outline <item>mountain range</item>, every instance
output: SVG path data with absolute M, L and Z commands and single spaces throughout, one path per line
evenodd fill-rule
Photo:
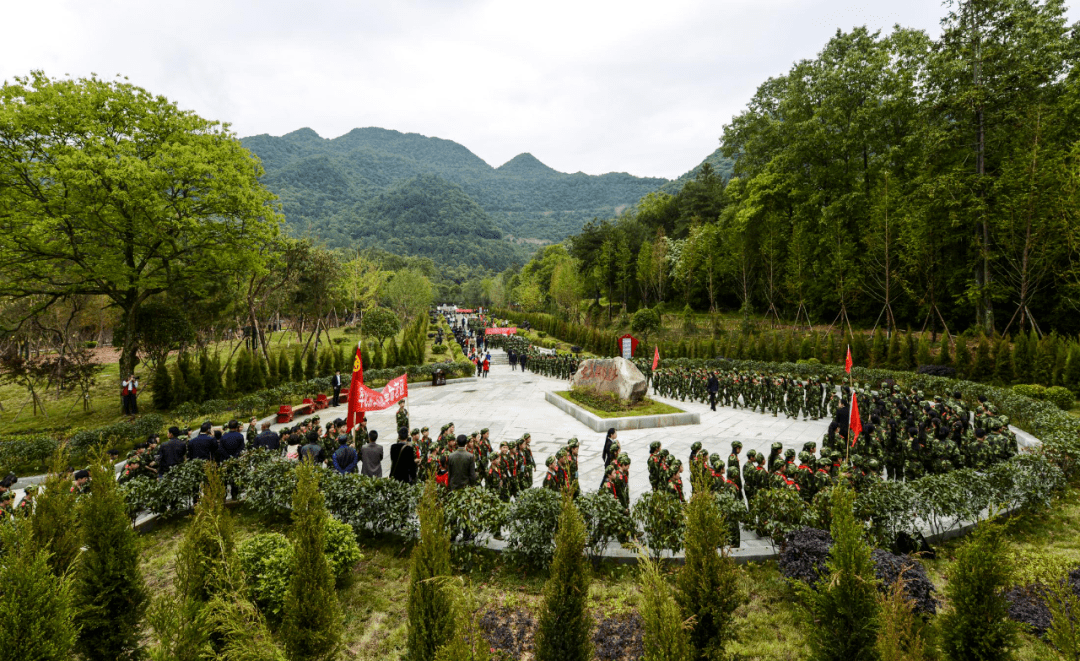
M 438 263 L 463 264 L 501 270 L 514 262 L 522 263 L 536 246 L 561 240 L 579 231 L 588 219 L 613 217 L 652 191 L 677 192 L 699 167 L 676 180 L 638 177 L 623 173 L 596 175 L 559 173 L 526 152 L 494 168 L 462 145 L 449 140 L 378 128 L 359 128 L 334 139 L 324 139 L 308 127 L 277 137 L 264 134 L 243 138 L 242 144 L 260 158 L 266 173 L 262 182 L 281 199 L 289 231 L 298 236 L 313 236 L 330 247 L 377 246 L 399 254 L 431 256 Z M 727 177 L 731 164 L 717 152 L 705 159 Z

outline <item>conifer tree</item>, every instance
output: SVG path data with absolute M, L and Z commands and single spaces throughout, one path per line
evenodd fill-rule
M 48 550 L 35 544 L 28 544 L 23 540 L 30 535 L 29 522 L 18 518 L 0 527 L 0 545 L 6 551 L 0 566 L 0 655 L 6 659 L 21 659 L 37 661 L 67 661 L 72 658 L 72 651 L 76 641 L 75 614 L 70 576 L 64 573 L 56 574 L 50 567 Z
M 155 368 L 152 384 L 152 400 L 154 408 L 159 411 L 164 411 L 170 408 L 173 396 L 171 379 L 167 365 L 165 360 L 160 360 Z
M 391 339 L 384 357 L 384 367 L 388 368 L 397 366 L 399 363 L 399 352 L 396 338 L 391 338 Z
M 381 344 L 376 343 L 374 351 L 372 357 L 372 369 L 380 369 L 384 366 L 383 353 Z
M 1056 335 L 1045 335 L 1037 345 L 1034 375 L 1034 382 L 1046 386 L 1052 386 L 1054 366 L 1056 362 Z
M 1069 388 L 1076 394 L 1080 394 L 1080 345 L 1073 343 L 1069 351 L 1068 361 L 1066 365 L 1063 379 L 1065 386 Z
M 905 334 L 904 351 L 905 369 L 915 369 L 918 365 L 917 357 L 918 349 L 918 341 L 909 326 Z
M 252 363 L 252 391 L 258 391 L 267 387 L 268 372 L 265 361 L 261 354 L 257 352 L 253 354 Z
M 317 377 L 317 365 L 316 350 L 313 348 L 307 352 L 304 368 L 304 378 L 309 381 Z
M 690 634 L 684 625 L 683 612 L 676 600 L 674 592 L 654 562 L 643 553 L 638 559 L 638 563 L 641 580 L 641 593 L 640 612 L 643 622 L 643 661 L 690 661 L 694 658 L 690 640 Z
M 68 454 L 62 449 L 58 449 L 52 458 L 50 468 L 43 490 L 35 497 L 33 514 L 30 519 L 30 535 L 35 546 L 46 553 L 49 565 L 55 575 L 62 576 L 69 571 L 79 554 L 81 543 L 78 523 L 77 498 L 72 491 L 72 481 L 70 475 L 65 469 L 68 464 Z
M 916 362 L 917 366 L 920 366 L 932 364 L 932 360 L 929 340 L 925 336 L 919 339 L 917 358 L 916 356 Z
M 278 364 L 278 378 L 280 384 L 289 383 L 292 379 L 289 361 L 286 351 L 279 351 L 277 360 Z
M 885 335 L 879 326 L 875 331 L 872 338 L 870 365 L 876 368 L 883 368 L 887 359 L 888 347 L 885 337 Z
M 539 613 L 534 658 L 538 661 L 589 661 L 592 655 L 591 632 L 591 618 L 587 609 L 587 598 L 590 580 L 587 559 L 584 552 L 586 537 L 584 521 L 569 492 L 564 492 L 555 538 L 555 549 L 548 578 L 543 590 L 543 604 Z
M 304 380 L 304 365 L 300 347 L 296 347 L 293 354 L 292 366 L 290 372 L 292 380 L 298 382 Z
M 310 460 L 306 460 L 296 468 L 298 481 L 292 502 L 292 538 L 294 550 L 284 616 L 281 630 L 287 657 L 291 661 L 320 661 L 334 658 L 340 646 L 342 616 L 335 590 L 335 580 L 325 553 L 325 542 L 327 513 L 323 495 L 319 488 L 317 471 Z
M 225 509 L 225 489 L 217 464 L 207 461 L 204 467 L 206 478 L 202 485 L 200 498 L 195 508 L 193 518 L 187 529 L 177 552 L 176 572 L 177 578 L 177 591 L 182 598 L 193 600 L 201 604 L 206 604 L 218 590 L 216 581 L 222 568 L 234 551 L 235 543 L 232 522 Z
M 1008 335 L 1000 337 L 996 345 L 994 353 L 994 366 L 993 381 L 999 385 L 1007 385 L 1011 384 L 1014 377 L 1014 370 L 1012 360 L 1012 352 Z
M 281 383 L 279 372 L 279 361 L 271 355 L 270 360 L 266 363 L 268 371 L 267 378 L 267 387 L 275 387 Z
M 853 511 L 855 494 L 842 480 L 831 492 L 831 533 L 834 541 L 826 565 L 827 575 L 822 577 L 817 591 L 804 585 L 800 589 L 809 606 L 816 623 L 810 630 L 809 639 L 815 658 L 824 661 L 872 660 L 876 658 L 876 642 L 878 630 L 878 608 L 877 582 L 870 547 L 864 539 L 862 526 L 855 518 Z
M 701 482 L 694 485 L 693 494 L 686 508 L 685 562 L 678 575 L 676 595 L 685 619 L 694 618 L 690 636 L 694 658 L 704 660 L 724 658 L 724 646 L 733 636 L 734 611 L 740 603 L 735 563 L 723 549 L 729 545 L 728 528 L 713 492 Z
M 332 354 L 333 350 L 332 347 L 324 347 L 319 353 L 317 360 L 317 377 L 326 377 L 332 375 Z
M 896 369 L 901 369 L 903 362 L 903 348 L 901 344 L 900 335 L 898 331 L 894 330 L 891 335 L 888 346 L 887 357 L 887 362 L 889 368 Z
M 190 401 L 198 403 L 206 400 L 205 391 L 205 387 L 202 380 L 201 361 L 198 359 L 192 359 L 185 354 L 183 357 L 187 368 L 185 372 L 186 385 Z
M 1011 659 L 1017 636 L 1017 625 L 1008 618 L 1008 604 L 1003 594 L 1011 584 L 1011 567 L 1008 550 L 1000 528 L 993 522 L 982 522 L 957 551 L 944 591 L 951 608 L 939 616 L 942 649 L 951 661 L 993 661 Z
M 969 373 L 971 360 L 971 354 L 967 344 L 967 338 L 960 334 L 957 339 L 956 348 L 955 366 L 959 374 L 965 376 Z
M 126 501 L 118 489 L 112 465 L 96 461 L 90 468 L 90 493 L 82 497 L 78 507 L 83 550 L 75 566 L 75 592 L 78 611 L 77 624 L 80 630 L 76 647 L 86 661 L 121 661 L 138 659 L 141 653 L 139 624 L 147 601 L 147 593 L 139 565 L 138 539 L 128 517 Z
M 437 499 L 437 487 L 434 480 L 427 480 L 417 511 L 420 527 L 420 537 L 411 554 L 407 610 L 408 624 L 406 655 L 407 661 L 432 661 L 438 649 L 449 642 L 455 631 L 455 617 L 463 614 L 453 612 L 453 596 L 448 592 L 445 579 L 451 575 L 450 540 L 443 510 Z
M 994 364 L 990 355 L 990 343 L 985 335 L 981 335 L 976 352 L 972 367 L 970 379 L 975 381 L 986 382 L 992 378 Z
M 225 393 L 230 396 L 239 394 L 236 370 L 236 361 L 231 361 L 226 371 L 225 382 Z
M 950 353 L 950 344 L 948 336 L 943 336 L 941 341 L 940 348 L 937 359 L 937 364 L 944 366 L 951 366 L 952 360 Z

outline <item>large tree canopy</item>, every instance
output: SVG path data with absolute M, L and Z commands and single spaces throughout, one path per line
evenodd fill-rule
M 34 313 L 72 294 L 106 295 L 130 321 L 148 298 L 174 289 L 197 294 L 220 287 L 228 273 L 250 269 L 265 257 L 257 247 L 276 237 L 282 219 L 271 194 L 259 184 L 262 168 L 225 125 L 178 108 L 174 102 L 122 81 L 110 82 L 98 79 L 56 80 L 37 72 L 0 87 L 0 297 L 31 300 Z M 131 333 L 135 325 L 128 322 L 121 363 L 123 371 L 133 368 L 138 348 Z

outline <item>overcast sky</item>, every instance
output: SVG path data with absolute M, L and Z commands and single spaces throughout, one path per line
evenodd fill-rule
M 673 178 L 692 168 L 716 148 L 723 128 L 767 77 L 786 72 L 795 60 L 813 57 L 836 30 L 862 25 L 889 31 L 896 23 L 937 34 L 946 8 L 937 0 L 668 0 L 663 2 L 555 0 L 541 2 L 464 0 L 361 1 L 191 0 L 183 2 L 71 0 L 8 1 L 0 9 L 5 35 L 0 42 L 0 80 L 41 69 L 53 77 L 119 74 L 206 117 L 229 122 L 240 136 L 267 133 L 278 136 L 306 125 L 329 139 L 357 127 L 374 126 L 455 140 L 495 167 L 525 151 L 560 171 L 596 174 L 612 171 Z

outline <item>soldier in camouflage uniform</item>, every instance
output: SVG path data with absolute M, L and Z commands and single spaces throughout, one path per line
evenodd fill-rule
M 660 478 L 660 473 L 662 462 L 660 454 L 662 444 L 658 441 L 652 441 L 649 446 L 649 457 L 647 461 L 647 466 L 649 478 L 650 486 L 653 491 L 657 491 Z

